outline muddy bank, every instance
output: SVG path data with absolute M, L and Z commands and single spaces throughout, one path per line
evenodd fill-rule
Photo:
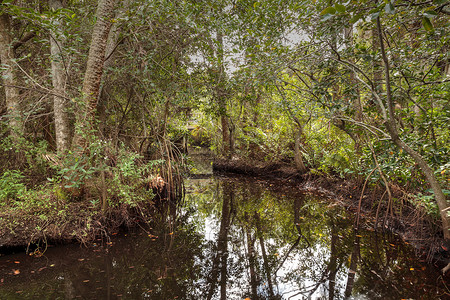
M 384 186 L 365 184 L 364 180 L 346 179 L 336 175 L 322 176 L 310 173 L 300 174 L 294 167 L 280 163 L 249 162 L 238 159 L 215 159 L 213 163 L 213 169 L 215 173 L 229 173 L 256 177 L 277 182 L 277 185 L 292 185 L 306 192 L 315 193 L 322 195 L 354 212 L 356 221 L 358 216 L 365 218 L 374 230 L 389 230 L 401 236 L 404 241 L 413 245 L 419 256 L 443 268 L 450 260 L 449 245 L 444 242 L 440 221 L 436 218 L 427 214 L 424 208 L 413 205 L 409 193 L 396 185 L 389 185 L 392 196 L 390 202 Z
M 0 235 L 0 253 L 5 254 L 18 251 L 39 251 L 45 249 L 48 244 L 57 244 L 78 243 L 86 245 L 99 238 L 108 240 L 111 235 L 119 230 L 131 228 L 135 227 L 139 224 L 144 224 L 149 221 L 154 209 L 150 203 L 147 207 L 131 207 L 124 204 L 118 207 L 108 209 L 106 212 L 93 209 L 89 202 L 76 202 L 67 204 L 57 203 L 53 203 L 48 214 L 43 214 L 41 211 L 34 214 L 24 213 L 19 210 L 10 210 L 0 212 L 0 222 L 1 226 Z

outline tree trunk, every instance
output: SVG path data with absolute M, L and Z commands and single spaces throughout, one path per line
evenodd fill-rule
M 357 86 L 357 81 L 353 72 L 350 72 L 349 80 L 351 85 L 355 87 L 356 91 L 355 97 L 352 103 L 355 111 L 355 121 L 361 122 L 363 118 L 363 112 L 360 92 Z M 352 136 L 355 143 L 355 151 L 357 155 L 362 155 L 361 143 L 361 139 L 357 133 Z M 353 27 L 351 26 L 346 28 L 345 29 L 345 38 L 353 48 Z M 350 62 L 354 63 L 353 58 L 350 58 Z
M 62 49 L 64 45 L 65 39 L 64 35 L 62 33 L 63 29 L 60 20 L 54 20 L 54 30 L 51 34 L 50 41 L 52 80 L 54 97 L 53 98 L 54 103 L 53 104 L 55 127 L 56 145 L 58 154 L 70 149 L 70 134 L 71 136 L 70 119 L 69 114 L 67 110 L 70 103 L 65 97 L 66 74 L 63 60 Z M 55 10 L 63 8 L 63 6 L 60 0 L 49 0 L 49 4 L 50 8 Z
M 449 207 L 449 204 L 435 175 L 432 169 L 421 155 L 410 147 L 410 146 L 400 139 L 396 123 L 396 119 L 394 113 L 394 107 L 391 90 L 390 79 L 390 71 L 389 62 L 384 47 L 380 19 L 378 16 L 377 21 L 377 26 L 381 52 L 384 64 L 386 91 L 386 99 L 388 112 L 388 116 L 386 122 L 386 126 L 393 142 L 396 146 L 403 150 L 411 156 L 421 169 L 432 189 L 439 209 L 442 222 L 442 227 L 445 240 L 450 240 L 450 218 L 447 211 Z
M 225 87 L 225 75 L 223 49 L 223 35 L 220 29 L 217 35 L 217 45 L 218 43 L 217 53 L 218 73 L 216 77 L 216 92 L 219 109 L 220 117 L 221 119 L 222 135 L 223 151 L 226 156 L 231 156 L 231 144 L 229 120 L 228 120 L 226 108 Z
M 79 126 L 80 125 L 88 129 L 94 129 L 94 122 L 100 88 L 100 86 L 105 58 L 105 53 L 108 37 L 111 27 L 115 1 L 113 0 L 99 0 L 99 1 L 96 13 L 96 23 L 93 29 L 92 38 L 89 51 L 86 70 L 82 87 L 82 95 L 83 103 L 82 112 L 78 117 Z M 83 138 L 79 137 L 78 133 L 75 138 L 77 144 L 84 146 Z
M 380 94 L 382 89 L 382 69 L 381 62 L 375 58 L 373 61 L 373 66 L 372 64 L 373 72 L 373 87 L 377 94 Z M 381 37 L 383 36 L 380 36 L 376 28 L 372 28 L 372 45 L 374 53 L 377 49 L 381 48 L 380 47 L 380 43 L 379 42 Z M 369 103 L 373 106 L 376 102 L 376 101 L 373 97 Z
M 108 97 L 111 85 L 108 80 L 107 75 L 107 70 L 112 64 L 114 60 L 114 54 L 116 49 L 121 42 L 119 39 L 121 31 L 120 25 L 119 21 L 112 24 L 105 51 L 105 59 L 103 68 L 105 71 L 103 75 L 102 81 L 102 85 L 100 87 L 99 97 L 97 109 L 98 113 L 99 121 L 99 131 L 103 136 L 107 125 L 106 122 L 107 118 L 106 111 L 108 101 Z M 130 4 L 130 0 L 123 0 L 121 10 L 119 14 L 116 18 L 120 19 L 125 15 L 128 9 Z
M 7 13 L 0 13 L 0 59 L 3 71 L 2 72 L 3 81 L 5 93 L 5 99 L 7 114 L 9 115 L 8 122 L 11 137 L 16 140 L 23 131 L 23 124 L 21 118 L 19 98 L 19 92 L 17 86 L 17 81 L 15 71 L 14 52 L 12 46 L 11 28 L 10 17 Z
M 299 127 L 295 137 L 295 155 L 294 159 L 297 170 L 302 174 L 306 173 L 307 171 L 307 169 L 305 165 L 304 166 L 303 158 L 302 154 L 300 150 L 300 146 L 303 133 L 303 132 L 302 128 Z

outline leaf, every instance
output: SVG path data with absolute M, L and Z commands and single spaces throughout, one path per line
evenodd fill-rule
M 432 24 L 429 18 L 428 18 L 424 16 L 422 19 L 422 23 L 425 29 L 425 30 L 429 31 L 433 31 L 434 29 Z
M 425 11 L 423 15 L 424 16 L 430 19 L 431 19 L 437 16 L 438 15 L 435 11 L 431 10 L 427 10 L 429 11 Z
M 324 14 L 326 15 L 322 16 L 322 21 L 324 21 L 328 20 L 334 16 L 335 15 L 329 14 Z
M 327 15 L 325 14 L 330 14 L 332 15 L 336 13 L 336 9 L 332 7 L 328 7 L 324 9 L 320 14 L 322 16 Z
M 392 3 L 388 3 L 387 5 L 386 3 L 385 9 L 386 13 L 390 14 L 394 14 L 395 13 L 395 9 Z
M 351 18 L 349 22 L 353 24 L 357 22 L 357 21 L 361 19 L 362 15 L 363 14 L 357 14 L 355 15 Z
M 346 11 L 346 7 L 343 5 L 336 3 L 335 6 L 336 11 L 341 12 L 339 13 L 344 13 Z
M 380 14 L 380 12 L 374 12 L 376 13 L 372 13 L 370 16 L 370 17 L 372 21 L 378 18 Z

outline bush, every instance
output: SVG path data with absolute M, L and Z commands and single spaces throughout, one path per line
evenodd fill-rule
M 22 182 L 24 178 L 23 174 L 19 171 L 15 170 L 9 170 L 4 172 L 0 178 L 0 205 L 8 204 L 9 200 L 16 199 L 21 195 L 26 192 L 26 186 Z

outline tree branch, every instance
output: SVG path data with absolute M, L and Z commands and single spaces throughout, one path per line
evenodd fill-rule
M 18 41 L 14 42 L 12 45 L 13 50 L 16 51 L 19 47 L 23 45 L 28 41 L 33 38 L 36 34 L 35 32 L 28 32 Z

